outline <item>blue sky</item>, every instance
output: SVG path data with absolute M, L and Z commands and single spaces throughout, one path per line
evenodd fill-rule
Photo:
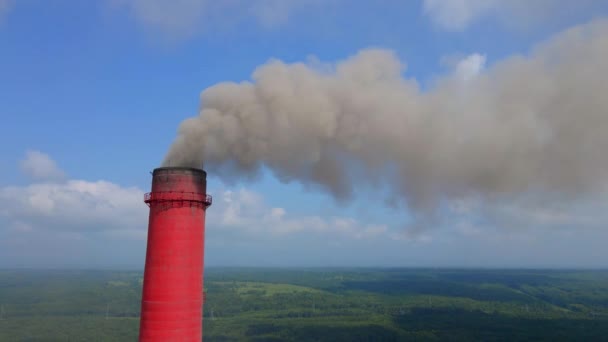
M 270 0 L 213 2 L 204 0 L 160 1 L 119 0 L 71 1 L 0 0 L 0 170 L 0 267 L 113 267 L 142 268 L 145 249 L 147 210 L 141 196 L 149 189 L 149 171 L 158 166 L 170 145 L 181 121 L 198 113 L 201 91 L 220 82 L 249 80 L 255 68 L 274 58 L 290 63 L 315 57 L 327 63 L 343 60 L 366 48 L 391 49 L 407 67 L 403 77 L 417 81 L 423 91 L 434 87 L 437 80 L 448 75 L 473 77 L 512 55 L 527 55 L 535 46 L 569 28 L 603 18 L 608 14 L 607 2 L 586 0 L 575 6 L 555 1 L 522 1 L 428 0 L 420 1 Z M 567 218 L 555 217 L 563 211 L 561 205 L 526 208 L 517 202 L 496 204 L 490 216 L 470 199 L 451 201 L 434 226 L 412 236 L 406 232 L 413 213 L 408 208 L 387 206 L 383 187 L 357 186 L 353 199 L 343 203 L 295 181 L 287 184 L 279 182 L 266 168 L 260 176 L 250 181 L 239 179 L 228 183 L 210 173 L 209 187 L 216 200 L 208 212 L 206 255 L 207 265 L 338 266 L 607 267 L 608 253 L 601 242 L 607 239 L 607 197 L 579 198 L 566 210 Z

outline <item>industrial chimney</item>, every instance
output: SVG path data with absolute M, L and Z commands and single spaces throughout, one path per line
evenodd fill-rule
M 146 260 L 143 285 L 139 341 L 202 341 L 204 243 L 205 211 L 211 204 L 211 197 L 206 194 L 206 172 L 200 169 L 181 167 L 162 167 L 154 170 L 152 180 L 152 192 L 146 194 L 144 199 L 150 208 Z

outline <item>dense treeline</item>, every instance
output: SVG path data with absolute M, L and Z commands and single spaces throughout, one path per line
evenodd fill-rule
M 414 308 L 410 315 L 396 316 L 395 321 L 399 326 L 407 330 L 428 331 L 433 331 L 435 336 L 441 340 L 530 340 L 541 341 L 572 340 L 587 341 L 604 339 L 608 334 L 608 321 L 604 318 L 599 320 L 585 319 L 567 319 L 563 318 L 553 319 L 540 319 L 516 317 L 493 313 L 487 313 L 476 310 L 470 311 L 458 308 L 453 309 L 447 308 Z
M 204 308 L 204 332 L 207 341 L 368 341 L 435 340 L 596 340 L 608 337 L 608 271 L 478 270 L 370 269 L 288 269 L 240 268 L 212 269 L 205 274 L 206 302 Z M 142 274 L 138 272 L 114 271 L 0 271 L 0 341 L 131 341 L 137 339 Z

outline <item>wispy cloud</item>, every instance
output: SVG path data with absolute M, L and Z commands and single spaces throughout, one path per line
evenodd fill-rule
M 315 234 L 321 237 L 331 236 L 352 239 L 371 238 L 385 234 L 388 230 L 387 225 L 369 224 L 363 223 L 349 217 L 323 217 L 315 215 L 310 216 L 304 215 L 290 215 L 285 208 L 271 206 L 266 203 L 261 195 L 242 188 L 235 191 L 231 190 L 223 190 L 215 197 L 214 208 L 216 214 L 210 219 L 210 232 L 221 236 L 223 232 L 232 235 L 239 235 L 247 239 L 253 236 L 262 236 L 273 239 L 288 235 L 307 234 Z
M 77 255 L 86 256 L 101 263 L 113 258 L 104 247 L 110 245 L 119 245 L 131 250 L 130 263 L 136 258 L 143 257 L 147 228 L 148 209 L 143 202 L 144 191 L 136 187 L 126 187 L 112 182 L 101 180 L 92 181 L 77 179 L 69 179 L 50 156 L 40 151 L 28 151 L 21 164 L 22 170 L 32 177 L 33 184 L 0 187 L 0 260 L 31 259 L 30 264 L 43 264 L 49 260 L 55 260 L 56 265 L 68 263 Z M 207 218 L 208 241 L 212 243 L 217 240 L 229 243 L 247 241 L 254 237 L 258 240 L 275 241 L 304 235 L 318 239 L 330 238 L 349 240 L 378 237 L 388 232 L 387 226 L 365 224 L 348 217 L 331 217 L 292 215 L 284 208 L 268 205 L 261 194 L 242 188 L 237 190 L 224 189 L 214 192 L 215 199 L 211 214 Z
M 37 171 L 35 179 L 44 181 L 22 186 L 8 186 L 0 189 L 0 217 L 8 218 L 11 224 L 23 232 L 41 229 L 60 231 L 91 232 L 121 230 L 134 230 L 145 233 L 147 214 L 147 209 L 143 203 L 144 190 L 134 187 L 125 187 L 104 180 L 92 181 L 73 179 L 63 180 L 64 173 L 49 156 L 43 153 L 28 151 L 24 164 L 24 170 L 29 173 Z M 367 225 L 348 217 L 293 216 L 285 208 L 269 206 L 261 195 L 244 188 L 235 190 L 225 189 L 217 193 L 213 210 L 214 214 L 210 216 L 210 230 L 219 232 L 226 231 L 234 231 L 244 234 L 254 233 L 275 237 L 303 232 L 308 233 L 336 234 L 353 238 L 371 237 L 386 232 L 387 227 L 382 225 Z
M 317 6 L 325 2 L 318 0 L 255 0 L 251 1 L 239 0 L 218 1 L 204 0 L 177 0 L 173 1 L 155 0 L 108 0 L 116 8 L 125 8 L 130 11 L 139 24 L 146 28 L 169 39 L 178 40 L 186 39 L 203 32 L 212 32 L 236 26 L 243 22 L 252 22 L 265 29 L 272 29 L 287 23 L 293 13 L 309 6 Z
M 21 168 L 26 175 L 33 179 L 38 181 L 55 180 L 62 180 L 67 176 L 47 154 L 34 150 L 28 150 L 25 157 L 20 164 Z
M 423 5 L 424 12 L 430 19 L 434 25 L 441 29 L 449 31 L 462 31 L 477 21 L 487 17 L 495 17 L 502 23 L 511 27 L 525 27 L 535 24 L 564 19 L 602 2 L 598 0 L 563 1 L 543 0 L 532 1 L 526 0 L 424 0 Z
M 462 30 L 479 17 L 493 12 L 502 6 L 500 0 L 424 0 L 423 8 L 425 12 L 431 19 L 433 23 L 443 29 L 454 31 Z
M 448 203 L 442 222 L 436 222 L 437 227 L 414 237 L 405 230 L 391 229 L 387 224 L 363 222 L 354 217 L 291 213 L 286 208 L 268 203 L 262 195 L 246 188 L 220 189 L 213 190 L 214 202 L 207 216 L 207 241 L 214 264 L 264 264 L 270 262 L 277 265 L 304 264 L 324 265 L 330 262 L 342 265 L 528 265 L 603 265 L 597 255 L 604 255 L 605 227 L 608 198 L 602 197 L 591 201 L 574 203 L 565 208 L 563 203 L 542 203 L 534 200 L 490 201 L 469 197 Z M 103 267 L 110 265 L 141 265 L 144 256 L 148 209 L 142 201 L 144 190 L 100 180 L 94 181 L 67 179 L 63 181 L 48 180 L 20 186 L 0 187 L 0 265 L 14 267 L 70 266 Z M 555 255 L 554 251 L 559 248 L 564 254 Z
M 0 0 L 0 24 L 2 21 L 7 15 L 14 5 L 14 0 Z
M 73 231 L 85 233 L 106 230 L 142 229 L 143 220 L 146 216 L 145 206 L 142 204 L 143 192 L 136 188 L 125 188 L 110 182 L 102 181 L 69 180 L 63 183 L 37 183 L 24 186 L 8 186 L 0 189 L 0 203 L 3 209 L 0 214 L 11 221 L 23 223 L 36 230 L 41 229 L 60 231 Z

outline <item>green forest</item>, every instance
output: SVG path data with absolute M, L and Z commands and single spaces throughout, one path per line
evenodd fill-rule
M 427 340 L 431 341 L 602 340 L 608 336 L 608 271 L 554 270 L 390 269 L 366 269 L 362 268 L 324 269 L 208 268 L 205 273 L 204 341 L 380 341 Z M 137 340 L 142 273 L 129 271 L 39 270 L 2 270 L 0 274 L 0 341 L 133 341 Z

